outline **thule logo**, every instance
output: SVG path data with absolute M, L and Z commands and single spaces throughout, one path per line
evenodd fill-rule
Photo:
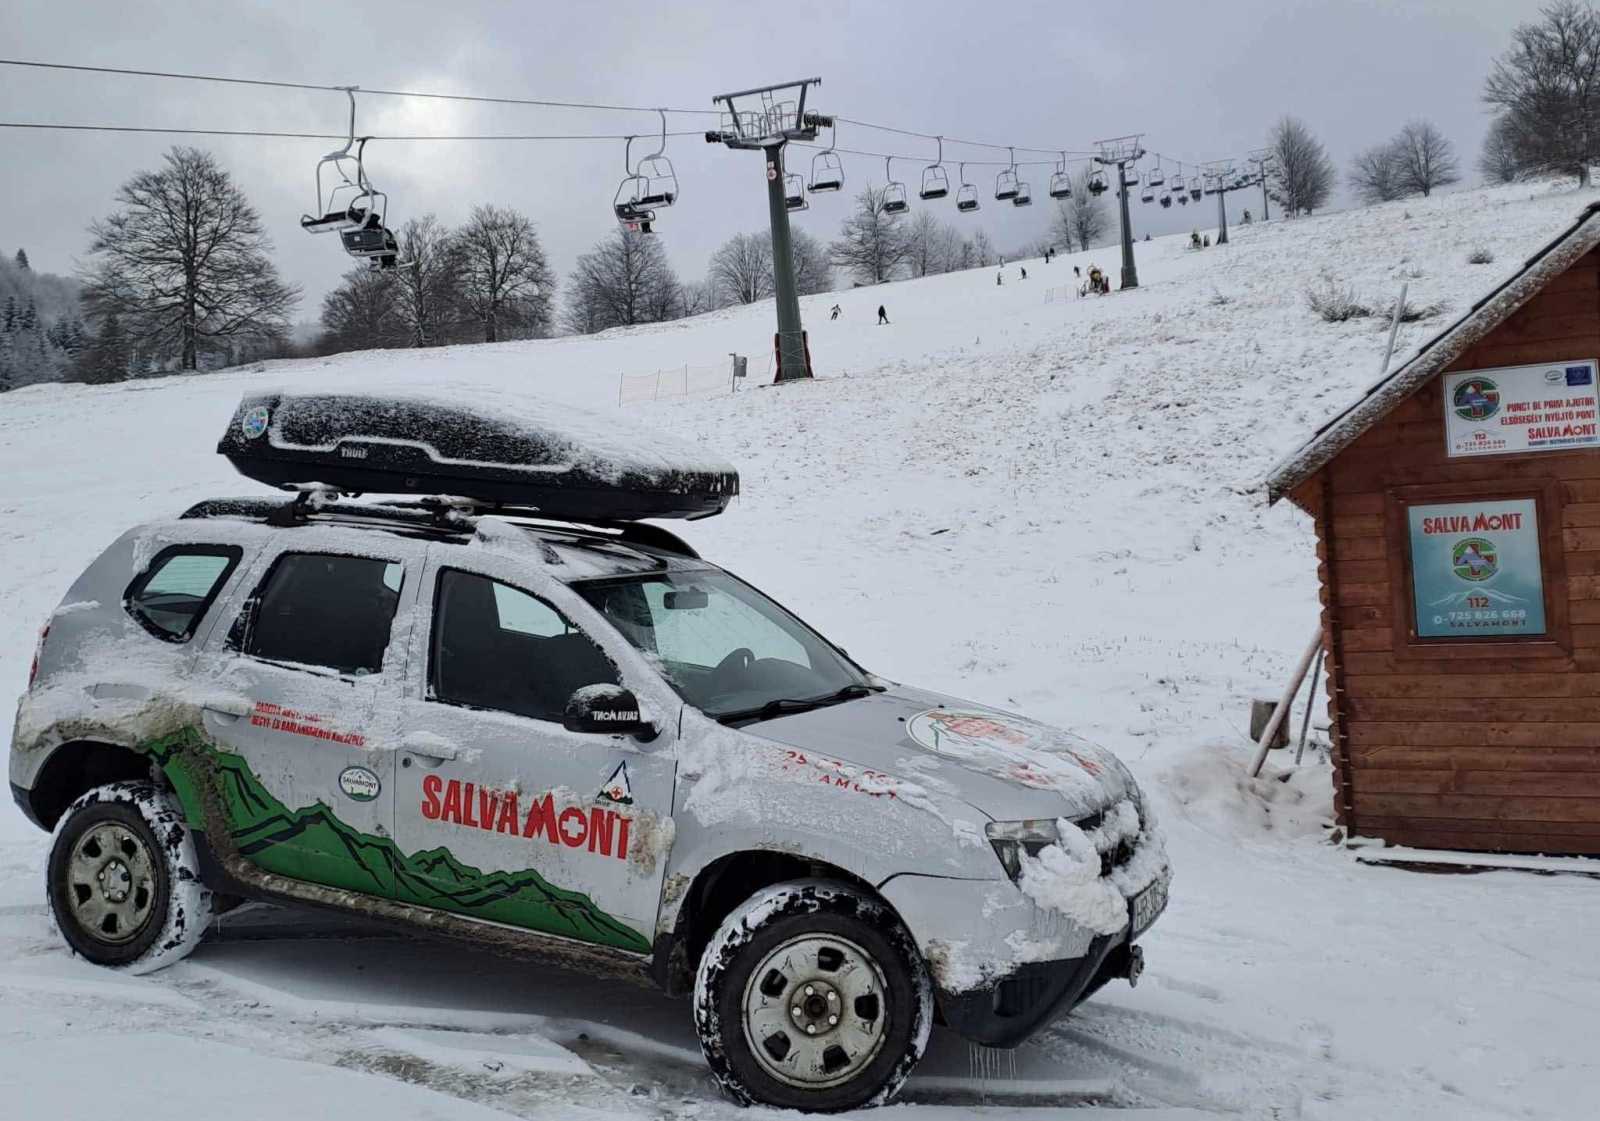
M 345 458 L 360 459 L 365 459 L 368 454 L 368 449 L 363 447 L 357 447 L 341 446 L 339 450 L 341 457 Z

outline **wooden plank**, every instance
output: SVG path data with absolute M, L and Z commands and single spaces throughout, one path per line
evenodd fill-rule
M 1570 269 L 1546 282 L 1540 290 L 1540 296 L 1570 292 L 1585 292 L 1594 293 L 1600 286 L 1600 273 L 1590 256 L 1586 255 Z
M 1338 551 L 1340 559 L 1353 561 L 1364 560 L 1383 560 L 1386 556 L 1386 543 L 1383 537 L 1362 537 L 1340 540 Z M 1600 552 L 1595 557 L 1600 561 Z
M 1348 717 L 1354 723 L 1363 721 L 1436 723 L 1460 723 L 1483 720 L 1505 723 L 1572 723 L 1577 722 L 1600 723 L 1600 697 L 1591 695 L 1560 698 L 1533 698 L 1505 696 L 1479 699 L 1445 698 L 1426 700 L 1363 697 L 1352 688 L 1346 706 Z
M 1350 628 L 1341 630 L 1341 640 L 1344 651 L 1358 652 L 1391 651 L 1394 645 L 1392 631 L 1387 628 L 1380 629 L 1370 628 Z
M 1460 828 L 1429 828 L 1434 823 L 1362 817 L 1359 821 L 1359 835 L 1381 839 L 1411 848 L 1535 854 L 1540 855 L 1600 855 L 1600 835 L 1574 831 L 1575 826 L 1559 826 L 1560 832 L 1532 833 L 1511 830 L 1508 823 L 1467 822 Z
M 1385 653 L 1349 653 L 1345 655 L 1345 671 L 1352 674 L 1407 674 L 1480 675 L 1491 671 L 1500 674 L 1580 672 L 1600 672 L 1600 651 L 1579 650 L 1567 656 L 1509 657 L 1495 660 L 1491 663 L 1478 660 L 1451 658 L 1416 658 Z
M 1385 513 L 1387 498 L 1382 492 L 1370 492 L 1342 496 L 1334 506 L 1331 513 L 1336 518 L 1360 515 L 1381 515 Z
M 1548 319 L 1554 317 L 1574 317 L 1591 316 L 1596 313 L 1596 293 L 1592 290 L 1553 291 L 1546 289 L 1508 319 L 1507 324 Z
M 1391 609 L 1387 603 L 1341 606 L 1337 611 L 1337 619 L 1341 626 L 1356 628 L 1389 628 Z
M 1503 344 L 1481 344 L 1472 350 L 1473 365 L 1462 369 L 1487 369 L 1560 362 L 1580 357 L 1592 357 L 1600 352 L 1600 334 L 1592 331 L 1570 337 L 1554 337 L 1523 341 L 1519 340 Z
M 1600 479 L 1569 479 L 1563 478 L 1561 482 L 1563 501 L 1570 504 L 1591 503 L 1600 503 Z
M 1574 552 L 1568 551 L 1565 558 L 1568 575 L 1587 575 L 1600 574 L 1600 551 Z
M 1569 619 L 1574 624 L 1600 624 L 1600 599 L 1588 599 L 1569 603 Z
M 1334 536 L 1342 541 L 1346 539 L 1361 537 L 1382 537 L 1385 531 L 1385 520 L 1382 513 L 1345 516 L 1341 516 L 1336 512 L 1332 520 L 1332 531 Z
M 1542 748 L 1593 748 L 1600 744 L 1600 722 L 1524 722 L 1494 721 L 1440 722 L 1393 721 L 1389 722 L 1348 720 L 1346 733 L 1352 747 L 1371 745 L 1393 745 L 1417 747 L 1470 745 L 1489 746 L 1524 746 Z
M 1575 339 L 1594 338 L 1600 341 L 1600 323 L 1595 314 L 1596 309 L 1592 307 L 1580 314 L 1548 314 L 1542 311 L 1529 315 L 1539 306 L 1537 298 L 1501 324 L 1480 345 L 1488 347 L 1528 344 L 1542 344 L 1554 339 Z M 1566 354 L 1566 358 L 1591 358 L 1600 352 L 1592 350 L 1586 353 Z
M 1600 550 L 1600 527 L 1584 527 L 1582 528 L 1564 529 L 1562 534 L 1564 547 L 1570 553 Z
M 1569 574 L 1567 581 L 1567 595 L 1569 602 L 1576 601 L 1586 601 L 1600 599 L 1600 575 L 1588 575 L 1574 576 Z
M 1340 562 L 1334 570 L 1336 578 L 1341 581 L 1341 588 L 1347 582 L 1351 584 L 1387 584 L 1389 577 L 1389 566 L 1385 560 L 1349 560 L 1341 556 Z
M 1494 822 L 1501 825 L 1508 822 L 1527 821 L 1568 824 L 1579 823 L 1600 825 L 1600 798 L 1582 797 L 1553 797 L 1521 795 L 1411 794 L 1366 794 L 1358 776 L 1355 788 L 1355 809 L 1358 824 L 1364 813 L 1413 819 L 1462 818 Z
M 1446 830 L 1464 833 L 1479 831 L 1495 831 L 1532 838 L 1543 836 L 1562 835 L 1586 837 L 1600 844 L 1600 824 L 1585 822 L 1507 821 L 1473 818 L 1429 818 L 1424 822 L 1388 815 L 1373 814 L 1363 819 L 1361 835 L 1371 836 L 1367 826 L 1396 830 L 1418 825 L 1431 830 Z
M 1374 583 L 1364 583 L 1340 581 L 1338 591 L 1340 603 L 1347 606 L 1364 605 L 1389 605 L 1391 598 L 1391 589 L 1387 580 Z
M 1600 479 L 1600 455 L 1572 453 L 1547 453 L 1474 459 L 1446 459 L 1441 442 L 1436 449 L 1421 451 L 1417 449 L 1397 449 L 1385 460 L 1357 461 L 1340 456 L 1328 469 L 1336 503 L 1343 494 L 1367 492 L 1389 486 L 1461 483 L 1511 484 L 1554 477 L 1565 479 Z
M 1484 771 L 1446 769 L 1424 770 L 1360 766 L 1356 782 L 1362 795 L 1410 795 L 1577 798 L 1600 799 L 1600 771 L 1567 772 L 1498 770 Z
M 1517 698 L 1600 698 L 1600 673 L 1555 672 L 1502 673 L 1497 666 L 1489 665 L 1476 674 L 1358 674 L 1347 669 L 1347 688 L 1351 694 L 1367 698 L 1415 699 L 1512 697 Z
M 1600 502 L 1573 502 L 1569 500 L 1564 504 L 1562 512 L 1562 523 L 1564 528 L 1575 528 L 1600 526 Z
M 1600 746 L 1581 748 L 1550 748 L 1466 746 L 1423 748 L 1382 745 L 1364 745 L 1350 750 L 1352 762 L 1358 768 L 1378 767 L 1392 769 L 1447 770 L 1458 768 L 1475 771 L 1511 770 L 1533 772 L 1600 772 Z

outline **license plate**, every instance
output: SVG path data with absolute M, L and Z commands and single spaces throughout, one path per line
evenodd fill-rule
M 1165 908 L 1167 901 L 1167 885 L 1165 880 L 1157 880 L 1133 898 L 1130 904 L 1131 918 L 1131 927 L 1130 940 L 1139 936 L 1156 920 Z

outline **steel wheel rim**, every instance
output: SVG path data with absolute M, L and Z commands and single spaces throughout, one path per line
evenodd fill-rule
M 74 844 L 66 868 L 65 896 L 69 911 L 80 930 L 96 940 L 111 946 L 132 942 L 144 929 L 151 918 L 155 897 L 155 863 L 151 851 L 142 838 L 124 825 L 105 821 L 88 829 Z
M 877 1057 L 885 1042 L 888 1005 L 887 985 L 881 966 L 866 950 L 852 940 L 823 934 L 804 934 L 786 941 L 768 953 L 751 973 L 742 996 L 741 1016 L 746 1042 L 764 1072 L 787 1086 L 819 1091 L 851 1081 Z

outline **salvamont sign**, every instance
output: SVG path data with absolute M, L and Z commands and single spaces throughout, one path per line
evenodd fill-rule
M 1597 362 L 1591 358 L 1546 364 L 1453 373 L 1444 375 L 1444 404 L 1448 455 L 1454 457 L 1569 450 L 1586 447 L 1600 447 L 1600 414 L 1596 398 Z

